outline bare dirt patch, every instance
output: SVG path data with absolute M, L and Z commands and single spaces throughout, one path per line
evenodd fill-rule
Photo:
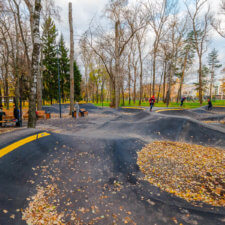
M 138 154 L 138 164 L 141 170 L 145 175 L 144 179 L 165 191 L 169 192 L 190 202 L 197 205 L 202 202 L 215 206 L 225 206 L 225 151 L 222 149 L 215 148 L 176 142 L 166 141 L 156 141 L 144 147 Z

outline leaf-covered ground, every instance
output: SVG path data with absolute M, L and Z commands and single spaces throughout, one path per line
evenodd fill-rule
M 138 164 L 141 170 L 145 175 L 144 179 L 163 190 L 171 193 L 197 205 L 202 202 L 215 206 L 225 206 L 225 150 L 215 148 L 176 142 L 166 141 L 156 141 L 144 147 L 138 154 Z

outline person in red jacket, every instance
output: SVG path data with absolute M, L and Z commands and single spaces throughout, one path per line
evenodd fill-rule
M 155 101 L 156 101 L 154 96 L 153 96 L 149 99 L 150 106 L 150 110 L 151 112 L 153 107 L 155 103 Z

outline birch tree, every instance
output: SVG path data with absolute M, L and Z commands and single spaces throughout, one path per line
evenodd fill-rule
M 29 113 L 28 124 L 28 128 L 35 128 L 36 124 L 36 98 L 37 78 L 39 71 L 39 66 L 40 46 L 40 42 L 41 44 L 40 35 L 40 27 L 39 29 L 40 23 L 41 4 L 41 0 L 35 0 L 34 7 L 34 11 L 32 15 L 33 18 L 31 27 L 33 28 L 32 32 L 33 36 L 32 40 L 33 40 L 32 62 L 31 67 L 30 89 L 29 98 Z

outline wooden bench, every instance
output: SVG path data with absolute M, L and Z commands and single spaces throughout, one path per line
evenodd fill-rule
M 80 109 L 79 116 L 80 117 L 82 117 L 83 114 L 83 117 L 88 116 L 88 111 L 85 110 L 87 109 Z M 76 111 L 74 113 L 74 117 L 77 118 Z
M 14 127 L 16 124 L 16 120 L 3 120 L 1 122 L 0 120 L 0 124 L 2 124 L 2 127 L 6 127 L 7 124 L 11 124 L 12 126 L 12 123 Z
M 43 110 L 39 111 L 36 111 L 37 118 L 40 119 L 46 119 L 46 115 L 45 111 L 41 111 Z
M 14 119 L 14 112 L 11 110 L 4 110 L 4 111 L 6 115 L 2 117 L 4 117 L 4 120 L 10 120 Z
M 84 108 L 80 109 L 80 110 L 83 114 L 84 116 L 88 116 L 88 111 L 85 110 L 87 109 L 82 109 Z
M 45 111 L 43 110 L 39 110 L 41 111 L 36 111 L 36 115 L 38 119 L 50 119 L 51 117 L 50 113 L 45 113 Z M 28 119 L 29 116 L 28 109 L 27 110 L 23 110 L 23 119 Z

